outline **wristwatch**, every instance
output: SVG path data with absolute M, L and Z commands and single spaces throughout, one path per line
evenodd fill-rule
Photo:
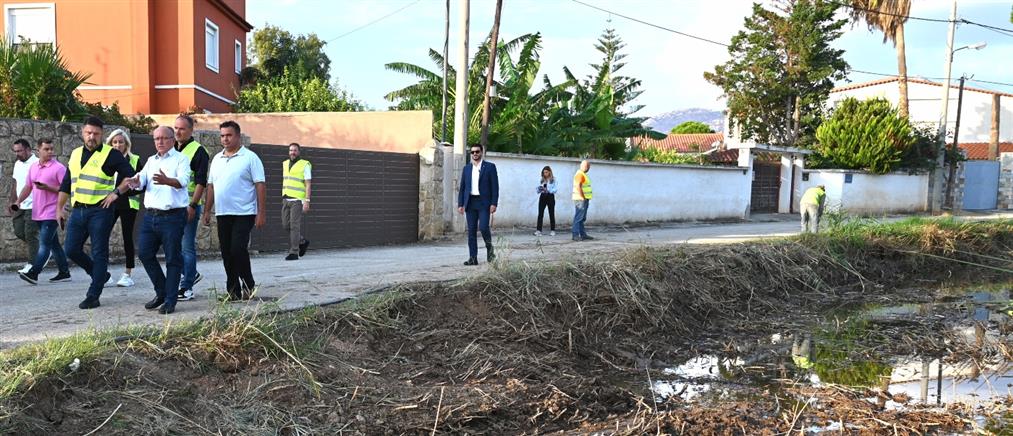
M 196 203 L 190 203 L 188 206 L 191 208 L 196 209 L 198 206 L 198 204 Z

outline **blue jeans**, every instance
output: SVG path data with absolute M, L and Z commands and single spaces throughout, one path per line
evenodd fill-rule
M 69 273 L 68 259 L 59 241 L 58 228 L 58 222 L 54 220 L 35 221 L 39 227 L 39 249 L 29 274 L 39 274 L 44 267 L 51 254 L 55 258 L 60 273 Z
M 184 263 L 181 246 L 186 220 L 186 208 L 180 208 L 166 213 L 153 213 L 149 209 L 145 215 L 140 230 L 138 252 L 138 257 L 145 269 L 154 287 L 156 298 L 164 298 L 166 306 L 175 306 L 178 295 L 177 291 Z M 166 264 L 164 273 L 156 257 L 160 246 L 164 252 Z
M 478 247 L 477 244 L 477 231 L 481 231 L 482 236 L 487 248 L 492 245 L 490 225 L 490 214 L 489 205 L 482 206 L 480 201 L 470 201 L 466 210 L 467 231 L 469 254 L 469 258 L 477 258 Z
M 183 277 L 180 283 L 180 289 L 191 289 L 194 284 L 197 272 L 196 235 L 203 208 L 203 205 L 198 205 L 195 210 L 195 216 L 193 220 L 185 223 L 182 239 L 182 254 L 183 264 L 182 273 Z
M 114 221 L 114 212 L 113 208 L 91 207 L 78 207 L 73 208 L 67 224 L 65 240 L 66 255 L 91 276 L 91 283 L 86 295 L 86 299 L 99 299 L 108 275 L 109 239 Z M 85 239 L 90 239 L 91 247 L 91 252 L 90 256 L 83 251 Z
M 574 200 L 575 207 L 575 211 L 572 228 L 572 238 L 583 238 L 587 236 L 585 225 L 587 217 L 587 210 L 589 206 L 589 200 Z

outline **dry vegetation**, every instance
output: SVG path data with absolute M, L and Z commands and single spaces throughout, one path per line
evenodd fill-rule
M 853 433 L 874 434 L 967 430 L 966 411 L 886 411 L 863 400 L 865 390 L 846 387 L 810 388 L 787 381 L 778 387 L 743 388 L 742 397 L 703 406 L 674 400 L 658 403 L 648 382 L 662 368 L 698 352 L 730 347 L 730 338 L 747 341 L 817 318 L 822 312 L 851 303 L 887 298 L 931 300 L 942 282 L 1005 282 L 1013 269 L 1013 221 L 967 224 L 948 221 L 914 221 L 896 225 L 839 223 L 829 235 L 727 246 L 632 250 L 599 258 L 540 268 L 506 263 L 488 274 L 462 282 L 408 284 L 334 306 L 287 313 L 268 312 L 244 316 L 223 306 L 213 318 L 163 331 L 141 330 L 75 338 L 24 347 L 0 354 L 0 434 L 83 434 L 98 428 L 102 434 L 353 434 L 600 432 L 604 433 L 775 434 L 838 421 L 855 425 Z M 806 397 L 822 397 L 823 408 L 804 407 Z M 82 358 L 80 370 L 66 369 L 73 356 Z

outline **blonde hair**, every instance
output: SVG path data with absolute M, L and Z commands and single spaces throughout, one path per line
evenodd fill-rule
M 126 151 L 124 156 L 129 158 L 131 155 L 132 142 L 129 134 L 125 130 L 121 129 L 116 129 L 109 134 L 106 139 L 105 143 L 111 145 L 112 139 L 119 135 L 123 136 L 125 142 L 127 146 Z

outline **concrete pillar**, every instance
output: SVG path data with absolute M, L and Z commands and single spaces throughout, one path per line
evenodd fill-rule
M 1001 153 L 999 158 L 1000 166 L 997 200 L 997 208 L 1001 210 L 1013 210 L 1013 152 Z
M 754 176 L 753 171 L 753 165 L 754 157 L 750 148 L 738 148 L 738 166 L 744 168 L 747 176 L 745 179 L 744 186 L 742 187 L 743 191 L 747 193 L 747 198 L 751 198 L 752 182 Z M 751 200 L 747 200 L 745 209 L 743 212 L 743 219 L 749 219 L 750 216 Z

